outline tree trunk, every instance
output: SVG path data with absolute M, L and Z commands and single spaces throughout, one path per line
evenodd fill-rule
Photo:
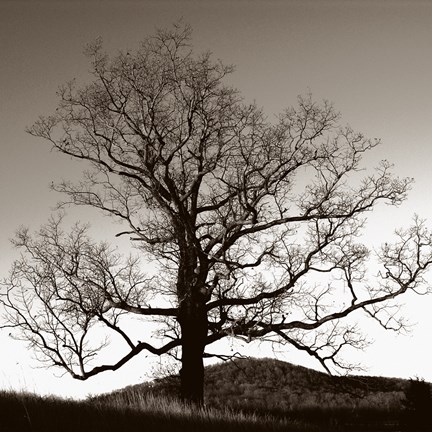
M 199 406 L 203 405 L 204 401 L 204 372 L 203 357 L 205 346 L 205 341 L 207 334 L 207 316 L 204 303 L 198 299 L 185 299 L 182 303 L 179 313 L 179 322 L 181 327 L 182 337 L 182 365 L 180 373 L 181 385 L 181 396 L 184 401 Z
M 181 360 L 182 364 L 180 372 L 181 388 L 181 397 L 185 402 L 200 406 L 204 404 L 204 373 L 203 356 L 205 348 L 208 329 L 208 320 L 206 307 L 207 295 L 206 283 L 208 269 L 204 258 L 198 259 L 194 238 L 188 238 L 188 230 L 180 222 L 176 228 L 179 233 L 179 242 L 180 258 L 177 285 L 177 293 L 179 302 L 177 319 L 180 325 L 181 335 L 182 356 Z

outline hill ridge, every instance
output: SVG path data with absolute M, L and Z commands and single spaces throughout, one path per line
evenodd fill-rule
M 411 380 L 399 378 L 360 375 L 332 376 L 313 369 L 272 358 L 237 358 L 228 361 L 207 366 L 205 370 L 205 394 L 206 404 L 210 406 L 249 409 L 287 411 L 317 407 L 332 409 L 380 408 L 386 410 L 402 409 L 406 392 Z M 147 383 L 137 384 L 97 397 L 107 399 L 132 392 L 160 394 L 169 397 L 178 395 L 179 383 L 178 376 L 170 376 Z

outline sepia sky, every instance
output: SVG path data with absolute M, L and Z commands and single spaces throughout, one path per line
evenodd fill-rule
M 56 106 L 56 91 L 59 85 L 73 78 L 84 83 L 88 77 L 88 65 L 82 53 L 85 44 L 101 35 L 107 52 L 135 49 L 141 40 L 159 27 L 167 27 L 181 18 L 193 27 L 193 42 L 197 51 L 210 50 L 227 64 L 236 64 L 236 73 L 230 77 L 230 83 L 239 89 L 247 101 L 255 101 L 262 106 L 270 118 L 295 102 L 297 95 L 311 92 L 315 100 L 329 99 L 341 113 L 343 121 L 372 138 L 382 138 L 382 144 L 365 162 L 374 165 L 384 158 L 394 163 L 397 174 L 416 178 L 416 182 L 408 200 L 398 209 L 381 207 L 370 217 L 368 226 L 369 240 L 375 246 L 391 236 L 395 228 L 408 225 L 416 212 L 432 226 L 431 166 L 432 161 L 432 2 L 410 0 L 282 1 L 201 1 L 19 0 L 0 0 L 0 198 L 1 202 L 0 249 L 0 277 L 5 276 L 16 253 L 8 241 L 20 224 L 37 229 L 47 219 L 60 196 L 48 190 L 50 183 L 64 178 L 76 178 L 82 170 L 81 165 L 51 151 L 49 145 L 25 133 L 25 127 L 31 125 L 39 115 L 52 113 Z M 10 338 L 8 330 L 0 330 L 0 389 L 18 388 L 36 392 L 80 396 L 123 386 L 147 378 L 157 367 L 157 360 L 142 355 L 118 372 L 102 374 L 86 382 L 79 382 L 67 377 L 53 379 L 53 370 L 41 369 L 25 345 Z M 354 354 L 370 374 L 404 377 L 420 376 L 432 382 L 432 349 L 430 338 L 432 327 L 432 297 L 407 296 L 405 314 L 414 325 L 410 334 L 405 336 L 386 333 L 373 322 L 365 329 L 376 343 L 363 352 Z M 277 354 L 280 359 L 317 367 L 315 363 L 291 350 Z M 110 222 L 93 212 L 74 212 L 83 221 L 89 219 L 103 227 Z M 259 354 L 267 353 L 263 347 Z

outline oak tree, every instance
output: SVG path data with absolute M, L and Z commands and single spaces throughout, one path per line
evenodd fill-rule
M 263 339 L 297 348 L 316 358 L 326 370 L 348 367 L 341 356 L 344 346 L 363 347 L 366 341 L 349 315 L 363 312 L 386 328 L 401 329 L 403 323 L 396 311 L 400 294 L 421 289 L 424 275 L 432 261 L 431 236 L 417 217 L 410 229 L 397 231 L 393 243 L 385 243 L 375 255 L 361 240 L 366 214 L 381 202 L 397 207 L 405 198 L 413 180 L 394 177 L 389 162 L 380 162 L 376 169 L 362 172 L 362 157 L 380 143 L 339 124 L 339 116 L 329 102 L 315 103 L 310 95 L 299 98 L 294 108 L 288 108 L 271 122 L 257 105 L 245 103 L 238 91 L 225 83 L 233 68 L 213 59 L 209 53 L 197 54 L 192 50 L 190 28 L 175 26 L 146 39 L 136 51 L 110 56 L 104 53 L 99 41 L 87 48 L 93 79 L 85 86 L 70 82 L 59 89 L 59 106 L 53 115 L 40 118 L 29 130 L 30 134 L 50 142 L 55 150 L 91 166 L 79 182 L 62 181 L 52 187 L 65 195 L 64 204 L 93 207 L 123 223 L 117 236 L 129 236 L 139 258 L 124 258 L 107 243 L 92 242 L 86 226 L 77 224 L 69 231 L 62 229 L 61 217 L 54 217 L 34 235 L 22 228 L 13 242 L 23 251 L 4 283 L 1 299 L 10 325 L 50 364 L 63 368 L 75 378 L 84 380 L 104 371 L 117 369 L 144 350 L 157 355 L 170 354 L 179 358 L 182 396 L 188 401 L 203 403 L 204 360 L 210 344 L 225 338 Z M 101 356 L 109 347 L 104 335 L 113 333 L 125 343 L 115 345 L 114 358 Z M 127 318 L 136 315 L 142 323 L 141 335 L 128 331 Z M 157 324 L 158 332 L 149 333 L 146 322 Z

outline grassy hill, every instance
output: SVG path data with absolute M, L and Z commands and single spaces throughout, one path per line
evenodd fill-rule
M 232 404 L 249 404 L 267 409 L 274 409 L 287 410 L 313 408 L 318 406 L 322 408 L 369 408 L 378 406 L 382 409 L 395 409 L 401 407 L 401 403 L 405 396 L 404 394 L 409 382 L 399 379 L 376 377 L 335 377 L 310 369 L 271 359 L 257 360 L 242 359 L 238 361 L 211 367 L 207 369 L 206 391 L 208 403 L 219 405 L 221 401 L 228 401 Z
M 331 376 L 314 370 L 273 359 L 237 359 L 232 361 L 207 367 L 205 375 L 205 393 L 207 406 L 241 408 L 249 407 L 284 411 L 319 407 L 324 408 L 341 408 L 348 409 L 378 407 L 383 410 L 392 410 L 402 408 L 410 381 L 394 378 L 359 376 Z M 148 383 L 133 385 L 112 393 L 96 397 L 99 400 L 107 400 L 136 392 L 157 394 L 166 396 L 177 395 L 179 390 L 179 378 L 171 376 Z
M 411 395 L 416 382 L 394 378 L 362 376 L 331 376 L 311 369 L 272 359 L 239 359 L 207 367 L 205 384 L 206 406 L 215 409 L 231 409 L 248 413 L 267 415 L 318 426 L 320 430 L 380 430 L 401 430 L 401 423 L 414 423 L 406 416 L 415 415 L 420 422 L 429 421 L 422 418 L 430 412 L 419 413 L 415 405 L 416 391 Z M 115 400 L 134 405 L 136 398 L 140 398 L 143 394 L 162 395 L 168 398 L 179 393 L 179 378 L 171 376 L 150 383 L 134 385 L 112 393 L 96 397 L 95 400 L 107 402 Z M 419 381 L 419 386 L 430 393 L 432 385 Z M 417 430 L 407 426 L 406 430 L 413 432 Z
M 423 382 L 381 377 L 332 377 L 310 369 L 271 359 L 239 359 L 206 368 L 206 409 L 198 412 L 180 403 L 176 397 L 179 387 L 178 377 L 171 376 L 148 383 L 130 386 L 118 391 L 90 398 L 86 401 L 63 400 L 58 398 L 44 398 L 29 394 L 0 392 L 0 432 L 30 431 L 34 432 L 69 431 L 91 432 L 105 431 L 149 431 L 153 432 L 176 431 L 269 431 L 303 432 L 316 431 L 408 431 L 412 432 L 432 430 L 431 413 L 431 385 Z

